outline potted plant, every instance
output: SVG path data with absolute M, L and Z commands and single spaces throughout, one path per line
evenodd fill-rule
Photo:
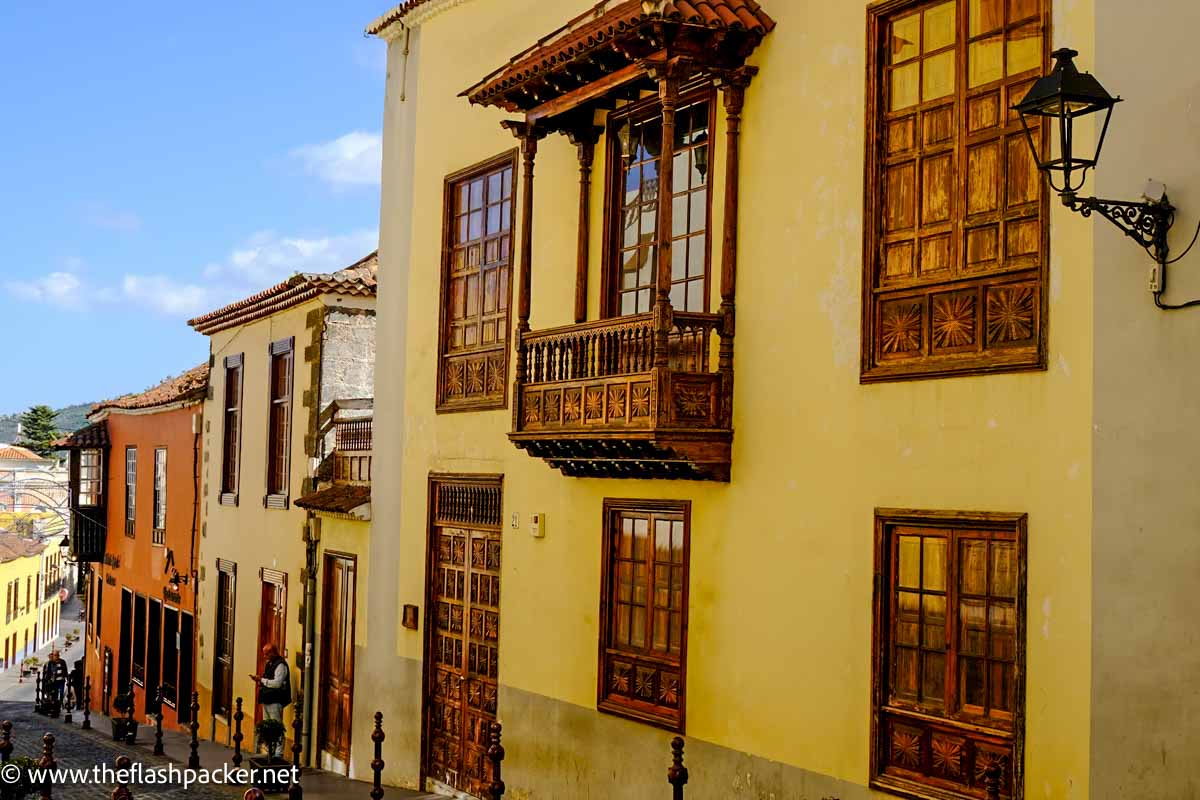
M 125 741 L 128 733 L 129 722 L 126 718 L 132 703 L 132 695 L 128 693 L 120 693 L 113 698 L 112 705 L 114 713 L 111 719 L 113 741 Z M 136 733 L 136 721 L 134 727 Z
M 267 747 L 267 757 L 250 757 L 249 762 L 256 771 L 255 786 L 266 793 L 278 793 L 286 791 L 289 783 L 288 762 L 279 756 L 286 733 L 286 728 L 280 720 L 264 719 L 256 724 L 255 731 L 258 742 Z
M 33 758 L 18 756 L 11 759 L 8 764 L 15 765 L 19 771 L 14 771 L 15 774 L 6 774 L 5 780 L 0 786 L 0 797 L 4 800 L 17 800 L 37 795 L 40 791 L 41 787 L 34 784 L 31 772 L 40 768 L 40 762 Z

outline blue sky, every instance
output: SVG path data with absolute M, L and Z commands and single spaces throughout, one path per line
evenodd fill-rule
M 384 43 L 363 37 L 363 27 L 390 7 L 380 0 L 221 0 L 166 4 L 141 0 L 49 5 L 31 0 L 0 1 L 0 413 L 19 411 L 35 403 L 58 405 L 92 401 L 146 388 L 207 359 L 207 340 L 186 326 L 185 319 L 271 285 L 296 271 L 327 271 L 349 264 L 376 246 L 379 211 L 379 156 L 385 68 Z

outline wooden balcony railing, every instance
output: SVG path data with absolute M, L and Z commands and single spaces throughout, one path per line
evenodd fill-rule
M 549 460 L 569 474 L 727 478 L 731 423 L 732 370 L 717 369 L 719 345 L 724 346 L 722 314 L 679 312 L 671 315 L 672 324 L 663 344 L 656 339 L 653 313 L 593 321 L 524 334 L 525 369 L 516 375 L 516 403 L 512 438 L 520 447 Z M 660 357 L 659 346 L 666 346 L 665 358 Z
M 373 431 L 373 422 L 372 418 L 336 421 L 335 426 L 335 432 L 336 450 L 341 451 L 368 451 L 372 449 Z
M 334 481 L 338 482 L 353 483 L 369 483 L 371 479 L 373 456 L 373 420 L 369 418 L 352 419 L 335 421 Z

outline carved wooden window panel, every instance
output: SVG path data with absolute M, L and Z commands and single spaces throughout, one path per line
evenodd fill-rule
M 1023 135 L 1018 115 L 1012 109 L 1048 65 L 1049 0 L 892 0 L 869 9 L 869 75 L 864 278 L 863 381 L 872 381 L 1045 368 L 1049 197 Z
M 598 709 L 682 732 L 684 728 L 690 533 L 690 504 L 683 502 L 624 501 L 606 500 L 601 610 L 602 630 L 600 651 Z
M 1002 797 L 1021 798 L 1023 754 L 1026 532 L 1024 515 L 880 510 L 876 516 L 876 590 L 874 632 L 874 703 L 871 770 L 872 786 L 914 796 L 982 797 L 984 772 L 994 761 L 1001 765 Z
M 651 312 L 655 299 L 658 241 L 659 166 L 662 146 L 662 109 L 657 101 L 631 105 L 629 109 L 614 113 L 609 137 L 609 163 L 616 167 L 609 171 L 613 181 L 609 197 L 613 241 L 605 304 L 607 316 L 621 316 Z M 672 201 L 672 265 L 671 304 L 676 311 L 708 311 L 710 249 L 708 238 L 711 220 L 710 177 L 710 145 L 714 107 L 711 90 L 705 89 L 685 95 L 677 110 Z M 629 156 L 623 154 L 622 139 L 629 136 Z
M 154 517 L 152 543 L 160 545 L 165 544 L 167 497 L 167 448 L 156 448 L 154 456 L 154 481 L 153 485 Z
M 513 225 L 516 155 L 515 150 L 446 178 L 441 317 L 437 395 L 438 411 L 497 409 L 506 406 L 513 249 Z

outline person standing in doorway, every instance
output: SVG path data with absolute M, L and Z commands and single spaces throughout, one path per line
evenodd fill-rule
M 258 685 L 258 702 L 262 706 L 264 718 L 283 722 L 283 707 L 291 703 L 292 697 L 290 682 L 290 670 L 286 661 L 272 642 L 264 646 L 262 651 L 264 663 L 263 674 L 250 676 Z

